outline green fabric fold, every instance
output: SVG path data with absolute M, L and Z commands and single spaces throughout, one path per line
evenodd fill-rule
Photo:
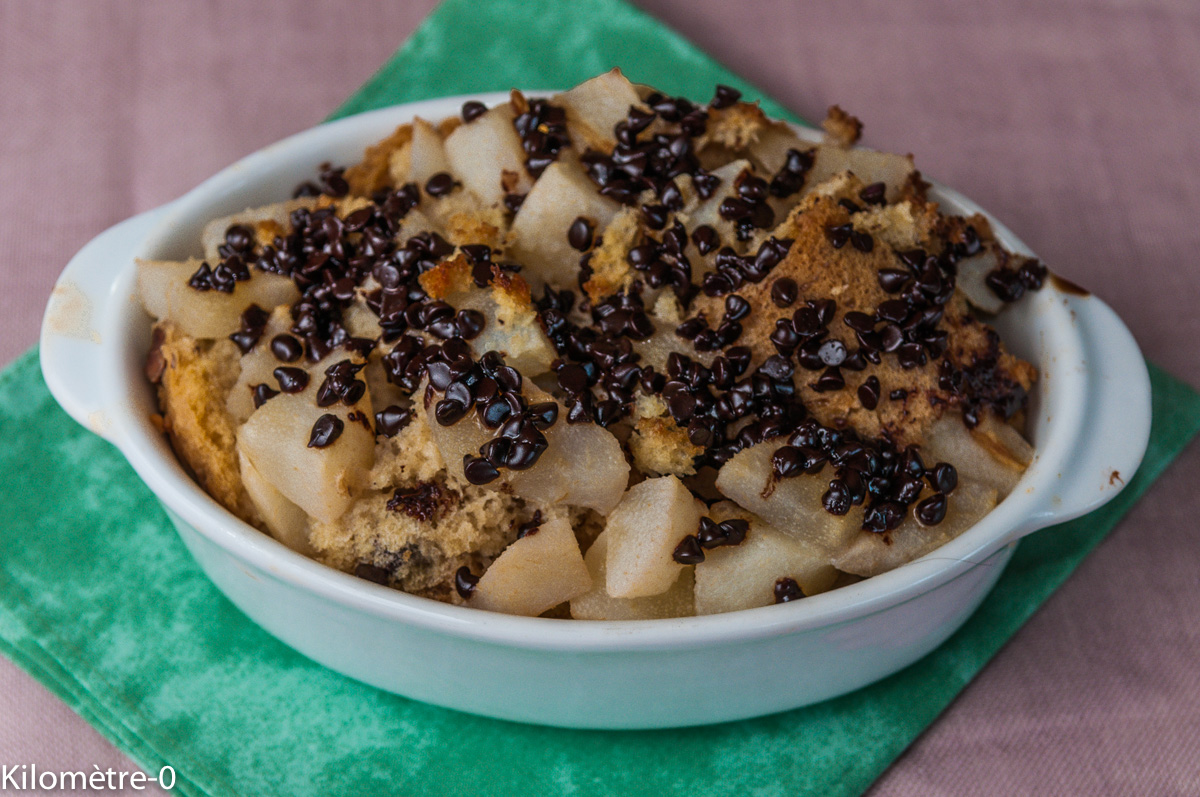
M 177 792 L 190 795 L 508 794 L 595 795 L 663 794 L 847 795 L 860 793 L 929 724 L 1106 534 L 1200 429 L 1200 394 L 1151 365 L 1154 419 L 1150 446 L 1141 469 L 1115 501 L 1092 514 L 1024 540 L 991 596 L 961 630 L 938 650 L 903 672 L 848 696 L 776 716 L 700 729 L 645 732 L 563 731 L 472 717 L 381 692 L 323 669 L 278 642 L 241 615 L 199 572 L 155 500 L 113 447 L 73 423 L 52 401 L 30 351 L 0 375 L 0 466 L 5 512 L 0 521 L 0 651 L 38 679 L 153 775 L 167 763 L 178 772 Z M 663 25 L 618 0 L 486 4 L 446 0 L 395 55 L 335 116 L 408 100 L 485 90 L 565 87 L 616 65 L 637 80 L 705 100 L 717 81 L 758 93 Z

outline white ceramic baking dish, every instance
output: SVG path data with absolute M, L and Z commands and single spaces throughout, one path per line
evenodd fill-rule
M 897 671 L 935 649 L 969 617 L 999 577 L 1021 536 L 1083 514 L 1112 499 L 1138 467 L 1148 441 L 1151 391 L 1144 362 L 1132 335 L 1103 301 L 1053 281 L 1006 311 L 996 322 L 1011 349 L 1037 365 L 1041 374 L 1028 417 L 1037 456 L 1012 494 L 974 527 L 940 549 L 891 572 L 798 602 L 714 616 L 657 621 L 591 622 L 514 617 L 447 605 L 385 588 L 323 566 L 286 548 L 225 511 L 190 479 L 150 420 L 156 401 L 142 371 L 151 326 L 135 295 L 134 257 L 181 259 L 195 252 L 205 220 L 284 198 L 322 162 L 353 163 L 366 147 L 415 115 L 434 120 L 458 113 L 466 98 L 501 103 L 506 94 L 432 100 L 384 109 L 325 124 L 279 142 L 238 162 L 176 201 L 118 224 L 92 241 L 73 258 L 59 279 L 46 311 L 41 336 L 41 364 L 50 391 L 72 417 L 116 446 L 163 505 L 198 564 L 233 603 L 270 633 L 321 664 L 377 687 L 441 706 L 512 720 L 585 728 L 652 728 L 713 723 L 781 711 L 844 694 Z M 954 191 L 936 186 L 932 194 L 949 212 L 982 212 Z M 1011 232 L 989 217 L 1001 241 L 1012 250 L 1032 254 Z

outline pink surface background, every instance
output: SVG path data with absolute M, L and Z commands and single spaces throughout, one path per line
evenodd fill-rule
M 1149 357 L 1197 387 L 1200 371 L 1200 7 L 1188 0 L 1003 0 L 982 11 L 951 0 L 876 2 L 741 2 L 733 12 L 728 0 L 637 0 L 641 5 L 800 114 L 816 119 L 834 101 L 865 119 L 867 145 L 915 153 L 922 172 L 963 191 L 1001 218 L 1057 271 L 1099 294 L 1125 318 Z M 432 0 L 387 3 L 280 0 L 264 3 L 45 3 L 34 0 L 0 0 L 0 364 L 35 343 L 42 308 L 60 268 L 85 242 L 114 222 L 172 199 L 238 157 L 317 122 L 364 81 L 434 6 Z M 948 710 L 883 777 L 870 794 L 1200 794 L 1200 541 L 1196 534 L 1200 447 L 1193 445 L 1098 549 Z M 12 664 L 0 658 L 0 764 L 53 768 L 134 767 L 87 724 Z

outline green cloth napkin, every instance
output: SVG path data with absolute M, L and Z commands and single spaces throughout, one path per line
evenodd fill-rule
M 511 794 L 664 794 L 851 795 L 863 791 L 940 712 L 1092 549 L 1200 429 L 1200 395 L 1152 366 L 1154 423 L 1143 468 L 1116 500 L 1088 517 L 1040 533 L 1023 542 L 995 590 L 968 623 L 940 649 L 903 672 L 849 696 L 771 717 L 699 729 L 645 732 L 564 731 L 490 720 L 432 707 L 375 690 L 315 665 L 261 631 L 222 597 L 195 566 L 154 499 L 115 449 L 69 420 L 48 395 L 31 351 L 0 375 L 0 467 L 4 512 L 0 519 L 0 651 L 26 669 L 152 774 L 168 763 L 178 772 L 177 792 L 190 795 Z M 446 0 L 337 116 L 405 100 L 512 87 L 563 88 L 617 64 L 632 78 L 704 100 L 718 81 L 756 92 L 671 31 L 619 0 L 492 3 Z

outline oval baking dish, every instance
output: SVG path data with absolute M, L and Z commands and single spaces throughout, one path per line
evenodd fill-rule
M 932 553 L 882 575 L 798 602 L 717 615 L 666 620 L 596 622 L 517 617 L 449 605 L 391 590 L 332 569 L 294 552 L 223 509 L 191 479 L 149 417 L 158 409 L 142 368 L 152 328 L 136 297 L 134 259 L 186 258 L 207 220 L 284 198 L 322 162 L 350 163 L 369 145 L 416 115 L 436 119 L 456 113 L 466 99 L 501 102 L 507 94 L 433 100 L 393 107 L 325 124 L 281 141 L 234 164 L 172 203 L 130 219 L 101 234 L 76 255 L 60 277 L 46 311 L 41 334 L 41 365 L 51 392 L 72 417 L 116 446 L 159 500 L 201 568 L 235 605 L 270 633 L 325 666 L 388 691 L 447 707 L 512 720 L 582 728 L 657 728 L 721 722 L 785 710 L 849 692 L 903 668 L 938 646 L 966 620 L 996 582 L 1021 536 L 1083 514 L 1111 499 L 1142 461 L 1150 430 L 1150 387 L 1145 364 L 1131 334 L 1103 301 L 1056 279 L 999 315 L 994 322 L 1012 351 L 1039 368 L 1039 381 L 1029 408 L 1029 433 L 1037 455 L 1012 493 L 972 528 Z M 930 196 L 951 213 L 984 212 L 959 194 L 935 185 Z M 1000 223 L 988 216 L 999 241 L 1015 252 L 1033 254 Z M 713 671 L 740 672 L 712 690 Z M 807 139 L 818 133 L 796 128 Z

